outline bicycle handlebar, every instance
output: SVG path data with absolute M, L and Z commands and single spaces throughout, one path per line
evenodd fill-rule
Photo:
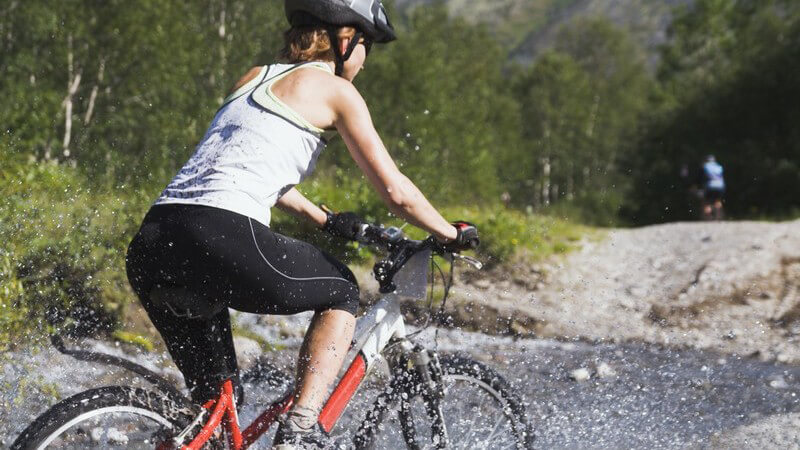
M 373 268 L 373 273 L 380 286 L 380 293 L 389 293 L 394 291 L 396 287 L 392 281 L 394 276 L 413 255 L 421 251 L 428 249 L 444 257 L 450 256 L 454 260 L 463 260 L 479 270 L 483 264 L 476 259 L 445 250 L 444 246 L 432 235 L 423 240 L 415 240 L 406 238 L 402 230 L 396 227 L 384 228 L 380 226 L 368 224 L 363 224 L 356 237 L 357 242 L 366 245 L 374 245 L 389 253 L 386 258 L 377 262 Z

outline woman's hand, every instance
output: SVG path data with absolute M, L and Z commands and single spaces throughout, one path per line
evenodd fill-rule
M 457 221 L 452 224 L 458 232 L 456 238 L 448 242 L 444 243 L 443 248 L 447 251 L 453 253 L 477 248 L 480 243 L 477 227 L 470 222 L 462 221 Z
M 362 225 L 366 223 L 363 218 L 352 212 L 330 213 L 327 214 L 327 219 L 322 228 L 322 230 L 336 237 L 339 237 L 355 241 L 358 233 L 360 230 Z

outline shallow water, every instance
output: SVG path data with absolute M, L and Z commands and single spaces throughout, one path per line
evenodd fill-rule
M 766 418 L 800 411 L 800 367 L 698 350 L 674 349 L 642 344 L 606 344 L 566 343 L 547 340 L 502 338 L 473 333 L 441 330 L 437 340 L 439 350 L 465 354 L 489 364 L 516 386 L 524 399 L 541 448 L 677 448 L 713 446 L 719 437 L 742 426 L 757 424 Z M 0 421 L 0 446 L 7 446 L 27 424 L 56 400 L 88 388 L 112 384 L 140 384 L 138 380 L 122 370 L 73 360 L 49 348 L 3 354 L 0 372 L 0 405 L 3 411 Z M 126 356 L 178 382 L 179 374 L 164 355 L 145 353 L 102 342 L 90 341 L 83 344 L 97 350 Z M 241 421 L 246 424 L 258 412 L 256 406 L 278 393 L 250 391 Z M 276 362 L 287 369 L 291 366 L 299 339 L 287 339 L 288 348 L 273 355 Z M 419 339 L 433 345 L 433 332 L 429 329 Z M 748 435 L 757 443 L 760 431 L 757 427 Z M 572 373 L 577 369 L 586 369 L 589 378 L 583 381 L 580 373 Z M 792 439 L 795 429 L 777 430 Z M 362 407 L 351 411 L 357 416 L 366 409 Z M 367 399 L 373 394 L 367 390 L 362 396 Z

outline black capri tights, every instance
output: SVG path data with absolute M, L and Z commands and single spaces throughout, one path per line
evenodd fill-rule
M 310 244 L 272 232 L 268 227 L 243 215 L 217 208 L 191 205 L 158 205 L 151 208 L 129 247 L 126 259 L 128 278 L 153 323 L 161 334 L 173 359 L 183 375 L 195 401 L 202 402 L 216 395 L 220 380 L 238 376 L 228 308 L 251 313 L 289 315 L 304 311 L 342 310 L 355 314 L 358 306 L 359 292 L 355 277 L 346 265 Z

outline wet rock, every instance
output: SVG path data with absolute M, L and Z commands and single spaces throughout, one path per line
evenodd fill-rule
M 617 373 L 615 369 L 605 362 L 601 362 L 597 365 L 596 370 L 597 376 L 602 379 L 611 379 L 617 377 Z
M 775 389 L 786 389 L 790 387 L 788 383 L 786 381 L 784 377 L 780 376 L 772 377 L 769 381 L 769 386 Z
M 586 381 L 590 379 L 591 374 L 588 368 L 580 368 L 571 371 L 569 376 L 572 380 L 580 382 Z
M 482 289 L 487 289 L 491 287 L 491 281 L 487 279 L 478 279 L 472 282 L 472 284 L 476 287 Z
M 238 363 L 241 368 L 246 369 L 252 366 L 257 359 L 262 353 L 262 348 L 258 342 L 249 338 L 241 336 L 234 336 L 234 343 L 236 350 L 236 354 Z
M 90 433 L 91 437 L 94 442 L 100 442 L 102 438 L 104 433 L 104 429 L 100 427 L 95 427 L 91 429 Z
M 515 320 L 510 323 L 510 328 L 515 335 L 522 336 L 526 336 L 532 334 L 530 330 L 523 324 Z

